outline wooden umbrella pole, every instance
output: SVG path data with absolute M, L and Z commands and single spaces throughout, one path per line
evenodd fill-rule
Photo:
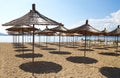
M 106 38 L 106 45 L 108 45 L 108 35 Z
M 69 38 L 69 46 L 71 42 L 71 35 Z
M 19 45 L 19 35 L 17 35 L 18 39 L 17 44 L 17 48 Z
M 85 42 L 84 53 L 84 57 L 86 57 L 86 44 L 87 46 L 86 37 L 86 30 L 85 33 Z
M 113 42 L 113 47 L 117 48 L 116 47 L 116 36 L 114 36 L 115 40 L 111 41 Z
M 26 44 L 26 33 L 24 36 L 24 41 Z
M 104 47 L 105 43 L 106 40 L 105 37 L 106 39 L 105 34 L 104 36 L 104 40 L 103 44 L 104 42 L 103 46 L 104 46 L 103 48 L 105 48 L 105 46 Z
M 89 36 L 89 48 L 90 50 L 90 45 L 91 41 L 90 43 L 90 37 L 92 36 Z
M 33 24 L 33 43 L 32 47 L 33 51 L 32 49 L 32 53 L 34 56 L 34 42 L 35 44 L 34 39 L 35 39 L 34 36 L 35 38 L 34 33 L 35 33 L 34 29 L 35 27 L 34 26 L 36 25 Z M 33 56 L 32 61 L 34 64 L 34 58 Z
M 16 34 L 15 36 L 15 45 L 16 43 Z
M 19 43 L 18 40 L 19 36 L 18 38 L 18 33 L 17 36 L 17 45 Z
M 16 35 L 16 41 L 18 47 L 18 35 Z
M 31 32 L 29 36 L 30 38 L 30 43 L 29 41 L 30 45 L 32 41 L 31 40 Z
M 16 34 L 15 36 L 15 45 L 16 43 Z
M 16 37 L 16 43 L 18 46 L 17 41 L 17 34 Z
M 19 35 L 17 35 L 18 40 L 17 38 L 17 43 L 19 46 Z
M 17 36 L 15 34 L 15 43 L 17 43 Z
M 20 43 L 19 37 L 20 38 L 18 34 L 18 46 Z
M 39 36 L 39 47 L 40 45 L 40 34 Z
M 118 47 L 118 34 L 117 36 L 117 44 L 116 53 L 117 55 Z
M 18 47 L 17 38 L 17 34 L 16 36 L 16 43 Z
M 60 40 L 61 36 L 60 38 L 60 31 L 59 34 L 59 53 L 60 51 L 60 44 L 61 38 Z
M 18 46 L 18 36 L 16 34 L 16 42 Z
M 46 50 L 47 48 L 47 34 L 46 36 Z
M 55 34 L 54 37 L 54 43 L 52 44 L 55 44 Z
M 24 33 L 22 28 L 22 50 L 24 55 L 24 49 L 23 51 L 24 45 Z
M 14 42 L 14 34 L 13 36 L 13 44 Z
M 15 45 L 16 43 L 17 40 L 16 35 L 15 36 Z
M 66 41 L 68 47 L 68 36 L 66 36 Z
M 74 46 L 74 34 L 73 36 L 73 48 Z
M 77 46 L 76 39 L 76 34 L 74 37 L 74 42 L 75 46 Z
M 27 44 L 29 41 L 28 36 L 29 38 L 28 32 L 27 35 Z

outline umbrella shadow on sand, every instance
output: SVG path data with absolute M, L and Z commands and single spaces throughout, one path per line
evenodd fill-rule
M 120 68 L 114 67 L 102 67 L 102 69 L 101 67 L 99 71 L 103 74 L 102 75 L 106 76 L 106 78 L 120 78 Z
M 35 43 L 35 47 L 39 47 L 37 48 L 42 47 L 47 47 L 42 45 L 36 44 Z
M 40 49 L 44 50 L 56 50 L 56 48 L 52 48 L 45 47 Z
M 25 71 L 25 72 L 29 72 L 33 74 L 35 73 L 38 74 L 44 74 L 53 73 L 57 73 L 62 70 L 62 66 L 58 64 L 52 62 L 40 61 L 35 61 L 34 63 L 32 62 L 24 63 L 19 66 L 19 68 Z
M 96 48 L 94 49 L 104 50 L 108 50 L 108 48 Z
M 16 55 L 14 56 L 21 58 L 33 58 L 42 57 L 44 55 L 40 54 L 36 54 L 30 53 L 25 53 L 27 54 L 22 54 Z
M 80 63 L 89 64 L 95 63 L 99 62 L 95 59 L 87 57 L 77 56 L 72 56 L 67 58 L 65 58 L 69 61 L 75 63 Z
M 102 52 L 98 54 L 104 55 L 113 56 L 120 56 L 120 54 L 109 52 Z
M 22 44 L 20 43 L 13 43 L 13 46 L 22 46 Z
M 116 46 L 108 46 L 110 47 L 105 47 L 108 48 L 116 48 Z
M 67 55 L 71 54 L 71 52 L 63 51 L 52 51 L 48 53 L 54 54 L 63 55 Z
M 27 48 L 27 47 L 19 43 L 18 45 L 18 43 L 14 44 L 16 43 L 13 44 L 14 48 Z
M 16 46 L 13 48 L 26 48 L 28 47 L 22 46 Z
M 79 49 L 77 50 L 84 51 L 95 51 L 92 49 Z
M 23 52 L 24 51 L 25 52 L 30 51 L 34 51 L 31 49 L 18 49 L 14 51 L 19 52 Z
M 79 48 L 79 46 L 64 46 L 67 48 Z

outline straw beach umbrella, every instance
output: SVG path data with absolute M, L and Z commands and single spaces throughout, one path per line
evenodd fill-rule
M 61 38 L 60 40 L 61 36 L 60 38 L 62 32 L 63 33 L 64 33 L 68 31 L 68 29 L 63 26 L 57 26 L 59 27 L 51 28 L 50 30 L 55 32 L 59 32 L 59 53 L 60 51 L 60 44 Z
M 38 34 L 42 31 L 39 27 L 39 30 L 34 33 L 37 34 L 39 37 L 39 47 L 40 45 L 40 34 Z
M 22 35 L 22 44 L 24 47 L 24 34 L 25 32 L 29 33 L 29 31 L 33 31 L 34 29 L 34 31 L 39 29 L 35 28 L 34 28 L 30 26 L 16 26 L 6 29 L 8 31 L 17 32 Z M 18 39 L 19 39 L 19 38 L 18 37 Z M 22 49 L 23 49 L 23 48 L 22 47 Z M 23 51 L 23 53 L 24 53 L 24 52 Z
M 118 27 L 114 30 L 108 33 L 110 36 L 115 36 L 116 37 L 116 41 L 117 47 L 116 48 L 116 52 L 117 54 L 118 46 L 118 38 L 120 35 L 120 25 L 118 25 Z
M 58 26 L 62 25 L 62 24 L 55 21 L 39 13 L 35 8 L 35 4 L 32 4 L 32 10 L 29 11 L 31 12 L 29 12 L 23 16 L 14 20 L 11 21 L 7 23 L 3 24 L 3 26 L 9 26 L 22 25 L 32 25 L 34 29 L 35 25 L 58 25 Z M 33 29 L 33 52 L 32 52 L 34 55 L 34 35 L 35 31 Z M 34 58 L 33 57 L 32 62 L 34 62 Z
M 47 36 L 49 36 L 53 35 L 54 32 L 50 30 L 49 29 L 47 25 L 46 28 L 42 31 L 37 33 L 40 35 L 42 35 L 46 36 L 46 49 L 47 47 L 47 43 L 48 39 Z
M 104 37 L 104 41 L 105 43 L 105 40 L 107 45 L 106 36 L 108 36 L 108 32 L 106 28 L 103 28 L 105 29 L 101 31 L 101 35 L 105 36 Z
M 114 30 L 108 33 L 109 35 L 116 36 L 118 35 L 119 37 L 120 33 L 120 25 L 118 25 L 118 27 Z
M 15 36 L 20 35 L 21 35 L 21 33 L 12 31 L 7 31 L 8 35 L 12 35 L 13 37 L 13 44 L 16 43 L 17 43 L 17 38 L 16 40 Z M 19 44 L 19 39 L 18 42 Z
M 69 30 L 69 32 L 76 32 L 80 33 L 84 35 L 86 34 L 87 35 L 96 35 L 100 34 L 100 31 L 94 28 L 88 24 L 88 20 L 85 21 L 87 22 L 83 25 L 79 27 Z
M 54 32 L 49 30 L 48 27 L 46 26 L 48 28 L 46 28 L 43 30 L 38 31 L 35 33 L 39 35 L 39 43 L 40 41 L 40 35 L 44 36 L 52 36 L 54 35 Z M 46 38 L 47 41 L 47 37 Z M 39 44 L 40 46 L 40 43 Z
M 105 29 L 101 31 L 101 34 L 105 36 L 108 35 L 108 32 L 106 28 L 103 28 Z
M 75 46 L 75 37 L 80 36 L 82 36 L 82 34 L 76 33 L 70 33 L 68 30 L 68 33 L 66 33 L 67 38 L 68 36 L 73 37 L 73 42 L 72 46 L 69 47 L 73 48 L 77 48 L 77 43 Z
M 99 31 L 88 24 L 88 20 L 85 21 L 87 22 L 83 25 L 79 27 L 69 30 L 69 32 L 73 32 L 76 33 L 74 32 L 82 34 L 85 36 L 85 43 L 84 52 L 84 56 L 86 56 L 86 52 L 87 48 L 86 50 L 87 45 L 86 47 L 87 43 L 86 40 L 86 36 L 97 35 L 100 33 Z

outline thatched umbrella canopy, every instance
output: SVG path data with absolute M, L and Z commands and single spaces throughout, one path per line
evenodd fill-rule
M 114 30 L 108 33 L 110 36 L 115 36 L 116 38 L 116 45 L 117 43 L 116 51 L 117 53 L 118 47 L 118 40 L 119 42 L 118 38 L 120 35 L 120 25 L 118 25 L 118 27 Z
M 30 26 L 14 26 L 10 28 L 5 29 L 8 31 L 19 32 L 27 32 L 35 30 L 34 31 L 39 30 L 36 28 L 34 28 Z
M 29 12 L 23 16 L 14 20 L 11 21 L 1 25 L 5 26 L 9 26 L 22 25 L 64 25 L 62 24 L 57 22 L 39 13 L 35 8 L 35 4 L 32 5 L 32 10 L 29 11 L 31 12 Z
M 43 30 L 38 31 L 35 33 L 39 35 L 39 46 L 40 44 L 40 38 L 41 34 L 42 36 L 46 36 L 46 44 L 47 44 L 47 36 L 54 36 L 55 32 L 54 32 L 50 30 L 49 29 L 47 25 L 46 28 Z M 47 45 L 46 45 L 46 46 L 47 46 Z
M 16 26 L 6 29 L 7 31 L 18 32 L 18 35 L 22 35 L 22 42 L 24 42 L 24 36 L 25 34 L 31 34 L 31 32 L 34 30 L 35 31 L 38 30 L 37 28 L 34 28 L 30 26 Z M 19 42 L 19 38 L 18 38 L 18 42 Z M 18 37 L 20 37 L 18 36 Z M 14 34 L 13 34 L 14 35 Z
M 39 32 L 43 31 L 39 28 L 40 29 L 36 31 L 35 34 L 39 36 L 39 47 L 40 45 L 40 36 Z
M 94 28 L 88 24 L 88 20 L 85 21 L 87 22 L 83 25 L 79 27 L 69 30 L 69 32 L 73 32 L 80 33 L 84 35 L 96 35 L 100 34 L 100 31 Z
M 107 29 L 105 27 L 104 30 L 102 30 L 100 35 L 104 36 L 104 43 L 106 40 L 106 45 L 107 43 L 106 38 L 105 37 L 109 35 Z
M 106 28 L 103 28 L 105 29 L 101 31 L 101 35 L 105 35 L 104 36 L 108 35 L 108 32 Z
M 59 26 L 64 24 L 62 24 L 57 22 L 39 13 L 35 8 L 35 4 L 32 5 L 32 11 L 31 9 L 29 13 L 28 11 L 28 13 L 21 17 L 16 19 L 4 24 L 1 25 L 5 26 L 9 26 L 22 25 L 32 25 L 34 29 L 35 25 L 58 25 Z M 34 35 L 35 31 L 33 29 L 33 52 L 32 52 L 34 55 Z M 32 62 L 34 62 L 34 58 L 33 57 Z
M 47 25 L 46 28 L 43 30 L 39 32 L 37 32 L 37 34 L 46 35 L 50 35 L 48 34 L 55 33 L 49 29 Z
M 34 28 L 30 26 L 16 26 L 6 29 L 7 31 L 18 32 L 18 34 L 23 36 L 25 33 L 25 32 L 28 33 L 34 30 L 35 31 L 39 29 L 35 28 Z
M 75 33 L 66 33 L 66 36 L 81 36 L 83 34 Z
M 50 30 L 55 32 L 59 32 L 59 53 L 60 51 L 60 43 L 61 39 L 60 41 L 61 32 L 64 33 L 62 32 L 67 32 L 69 30 L 63 26 L 58 26 L 54 28 L 51 28 Z
M 13 43 L 17 43 L 17 35 L 22 35 L 22 33 L 13 31 L 7 31 L 8 35 L 12 35 L 13 37 Z M 19 40 L 18 41 L 19 43 Z
M 69 36 L 73 37 L 73 45 L 72 45 L 74 49 L 75 45 L 75 36 L 82 36 L 82 34 L 78 33 L 68 33 L 70 32 L 66 33 L 67 38 Z M 69 43 L 69 42 L 68 41 L 68 43 Z
M 67 32 L 69 30 L 67 28 L 61 25 L 62 26 L 58 26 L 50 29 L 51 31 L 58 32 Z
M 19 35 L 21 33 L 12 31 L 7 31 L 8 35 Z
M 120 34 L 120 25 L 118 25 L 118 27 L 114 30 L 110 32 L 109 31 L 109 35 L 114 36 L 119 36 Z
M 79 33 L 85 35 L 85 45 L 84 50 L 85 48 L 84 52 L 84 56 L 86 56 L 86 44 L 87 46 L 86 40 L 86 36 L 89 35 L 89 36 L 94 35 L 99 35 L 100 33 L 100 31 L 99 31 L 88 24 L 88 20 L 85 21 L 87 22 L 83 25 L 79 27 L 69 30 L 69 32 L 74 32 Z
M 15 26 L 7 29 L 6 30 L 8 31 L 17 32 L 22 35 L 22 46 L 24 46 L 24 36 L 25 32 L 29 33 L 27 32 L 32 31 L 34 30 L 34 31 L 39 29 L 35 28 L 34 28 L 30 26 Z M 24 55 L 24 50 L 23 53 Z M 19 39 L 19 38 L 18 37 L 18 39 Z M 19 40 L 18 41 L 19 43 Z M 23 49 L 23 48 L 22 47 L 22 49 Z
M 46 28 L 42 31 L 37 33 L 40 35 L 42 35 L 46 36 L 46 49 L 47 47 L 47 43 L 48 39 L 47 36 L 55 35 L 53 34 L 56 33 L 50 30 L 49 29 L 47 25 Z

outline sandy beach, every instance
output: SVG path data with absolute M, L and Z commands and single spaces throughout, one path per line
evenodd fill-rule
M 33 55 L 30 53 L 32 52 L 31 49 L 32 48 L 31 44 L 26 43 L 24 49 L 24 54 L 20 47 L 16 47 L 15 44 L 9 43 L 0 43 L 0 78 L 120 78 L 120 55 L 119 51 L 118 54 L 113 54 L 115 53 L 115 49 L 113 48 L 106 48 L 106 49 L 95 46 L 93 46 L 92 50 L 86 52 L 86 57 L 84 57 L 84 52 L 82 48 L 81 47 L 77 48 L 72 48 L 64 46 L 61 47 L 61 52 L 58 52 L 58 46 L 56 45 L 50 44 L 46 44 L 48 45 L 47 50 L 44 43 L 41 43 L 41 46 L 38 45 L 38 43 L 35 43 L 35 54 L 37 55 L 34 55 L 35 61 L 33 65 L 32 61 L 31 63 Z

